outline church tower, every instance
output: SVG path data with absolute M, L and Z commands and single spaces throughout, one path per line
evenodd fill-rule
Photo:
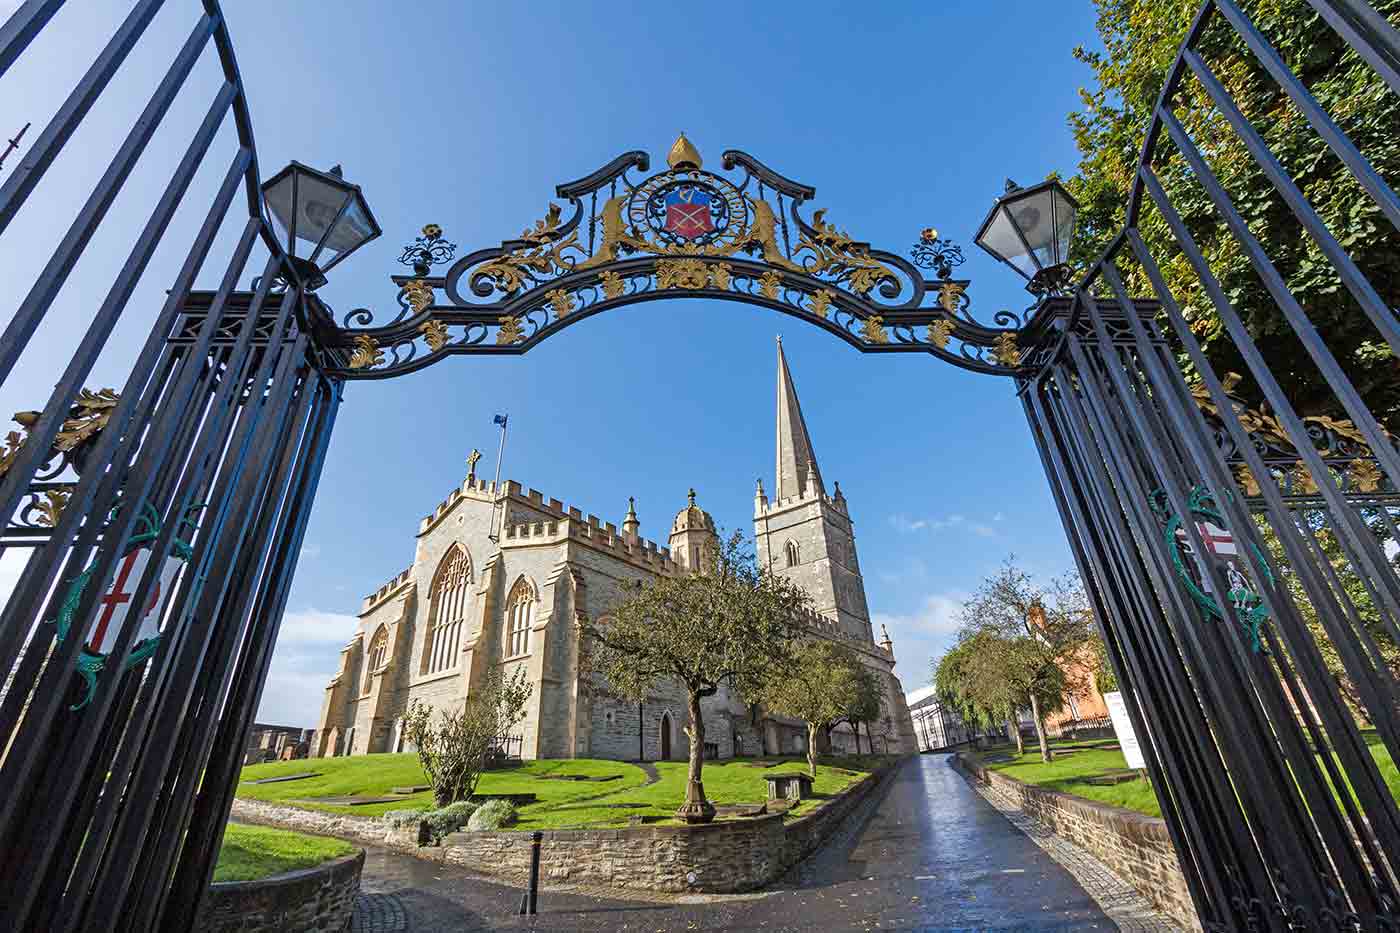
M 777 361 L 776 474 L 772 500 L 765 493 L 760 479 L 755 498 L 755 541 L 758 560 L 771 570 L 796 581 L 812 596 L 813 607 L 822 615 L 838 623 L 840 630 L 864 643 L 874 644 L 864 587 L 856 554 L 853 527 L 838 483 L 828 496 L 779 337 Z

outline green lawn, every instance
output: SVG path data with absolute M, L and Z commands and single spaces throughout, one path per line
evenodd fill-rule
M 1033 742 L 1027 742 L 1025 754 L 1017 758 L 1012 747 L 982 752 L 983 764 L 987 769 L 1001 772 L 1024 782 L 1160 817 L 1160 809 L 1150 782 L 1144 778 L 1113 785 L 1098 785 L 1087 783 L 1086 778 L 1127 769 L 1126 762 L 1114 739 L 1074 742 L 1052 741 L 1056 757 L 1048 764 L 1041 761 L 1038 749 Z M 1400 801 L 1400 773 L 1375 730 L 1364 730 L 1363 734 L 1377 763 L 1379 771 L 1396 799 Z
M 248 881 L 298 869 L 311 867 L 351 853 L 355 847 L 341 840 L 258 826 L 230 823 L 227 827 L 213 878 L 214 882 Z
M 535 793 L 538 802 L 521 807 L 519 829 L 624 826 L 631 815 L 662 817 L 668 821 L 685 796 L 687 765 L 684 761 L 654 762 L 660 781 L 644 788 L 646 773 L 634 764 L 607 760 L 532 760 L 483 775 L 478 793 Z M 241 773 L 237 796 L 330 812 L 374 816 L 389 810 L 432 805 L 432 793 L 425 791 L 389 803 L 350 805 L 310 802 L 306 799 L 336 795 L 382 795 L 392 787 L 427 783 L 415 754 L 383 754 L 270 763 L 245 767 Z M 716 805 L 764 802 L 766 795 L 765 771 L 805 770 L 805 758 L 735 759 L 706 763 L 703 776 L 707 797 Z M 814 785 L 817 800 L 805 801 L 790 813 L 799 815 L 819 805 L 823 799 L 860 779 L 884 759 L 867 757 L 822 759 Z M 257 786 L 246 781 L 309 771 L 321 772 L 319 777 Z M 547 775 L 620 775 L 616 780 L 604 782 L 546 780 Z M 603 804 L 637 804 L 632 807 L 610 807 Z

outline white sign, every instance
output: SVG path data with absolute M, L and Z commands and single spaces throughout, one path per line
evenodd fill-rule
M 1115 733 L 1129 768 L 1136 769 L 1145 769 L 1145 762 L 1122 696 L 1121 692 L 1110 692 L 1103 695 L 1109 711 Z
M 151 549 L 143 546 L 131 550 L 118 561 L 112 584 L 99 601 L 99 609 L 87 642 L 89 649 L 102 655 L 110 652 L 132 607 L 133 592 L 142 577 L 152 555 Z M 133 645 L 159 634 L 162 612 L 153 611 L 162 604 L 162 596 L 167 600 L 173 594 L 175 581 L 183 562 L 171 556 L 152 584 Z

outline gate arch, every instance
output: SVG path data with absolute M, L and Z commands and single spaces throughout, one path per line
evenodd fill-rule
M 201 0 L 190 37 L 0 337 L 0 381 L 6 381 L 200 55 L 209 49 L 224 80 L 49 398 L 0 449 L 3 548 L 30 548 L 29 562 L 0 615 L 0 900 L 0 927 L 17 930 L 174 929 L 192 924 L 211 873 L 346 381 L 387 378 L 463 353 L 522 353 L 573 323 L 612 307 L 666 297 L 719 297 L 773 308 L 820 326 L 864 352 L 921 352 L 978 372 L 1012 377 L 1120 680 L 1195 905 L 1206 929 L 1394 929 L 1400 925 L 1400 813 L 1308 627 L 1311 610 L 1376 728 L 1375 743 L 1400 761 L 1398 685 L 1365 626 L 1362 608 L 1400 642 L 1400 579 L 1381 542 L 1400 540 L 1400 454 L 1246 223 L 1177 113 L 1182 82 L 1195 81 L 1387 346 L 1400 352 L 1394 309 L 1325 224 L 1211 70 L 1204 34 L 1223 29 L 1302 115 L 1296 131 L 1317 136 L 1377 206 L 1384 236 L 1400 231 L 1400 198 L 1233 0 L 1205 0 L 1168 75 L 1136 167 L 1125 228 L 1073 286 L 1040 302 L 1029 321 L 1005 312 L 986 326 L 972 318 L 956 247 L 929 231 L 905 259 L 847 236 L 807 206 L 816 193 L 734 149 L 722 156 L 723 177 L 678 139 L 666 171 L 633 181 L 650 163 L 637 151 L 555 191 L 572 212 L 552 211 L 516 239 L 470 253 L 438 275 L 456 251 L 433 226 L 405 250 L 395 313 L 381 324 L 367 307 L 337 319 L 306 283 L 266 215 L 247 103 L 220 4 Z M 1294 408 L 1194 240 L 1159 170 L 1180 157 L 1337 399 L 1335 413 L 1305 416 Z M 121 390 L 92 391 L 83 386 L 224 119 L 237 129 L 225 176 Z M 86 696 L 72 693 L 83 638 L 57 634 L 60 611 L 73 632 L 88 632 L 134 534 L 153 552 L 129 602 L 144 607 L 171 553 L 188 555 L 165 608 L 159 644 L 140 664 L 102 663 Z M 161 6 L 140 0 L 0 188 L 0 238 Z M 1214 373 L 1138 224 L 1152 208 L 1231 335 L 1270 411 L 1250 410 L 1232 391 L 1237 375 Z M 1305 0 L 1389 94 L 1400 94 L 1400 32 L 1363 0 Z M 0 78 L 43 30 L 61 0 L 28 0 L 0 29 Z M 1198 521 L 1220 521 L 1255 556 L 1227 578 L 1215 563 L 1186 567 L 1181 548 L 1206 553 Z M 215 293 L 191 288 L 241 188 L 248 214 Z M 108 657 L 127 660 L 142 620 L 123 620 Z M 1120 266 L 1130 260 L 1143 269 L 1154 297 L 1130 296 Z M 1203 381 L 1189 387 L 1172 352 L 1185 353 Z M 241 282 L 259 246 L 267 255 L 249 291 Z M 669 212 L 702 194 L 711 215 Z M 1325 552 L 1317 527 L 1333 536 L 1340 567 Z M 1360 582 L 1364 600 L 1338 583 L 1343 572 Z

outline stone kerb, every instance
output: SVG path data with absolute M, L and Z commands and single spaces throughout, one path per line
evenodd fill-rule
M 359 890 L 361 873 L 366 853 L 362 850 L 312 868 L 290 872 L 255 881 L 214 883 L 210 887 L 201 905 L 193 930 L 197 933 L 306 933 L 348 930 Z
M 1164 821 L 1141 813 L 1028 784 L 1009 776 L 977 766 L 959 754 L 952 756 L 955 766 L 1003 800 L 1023 810 L 1062 837 L 1089 851 L 1157 908 L 1190 928 L 1200 929 L 1193 902 Z

